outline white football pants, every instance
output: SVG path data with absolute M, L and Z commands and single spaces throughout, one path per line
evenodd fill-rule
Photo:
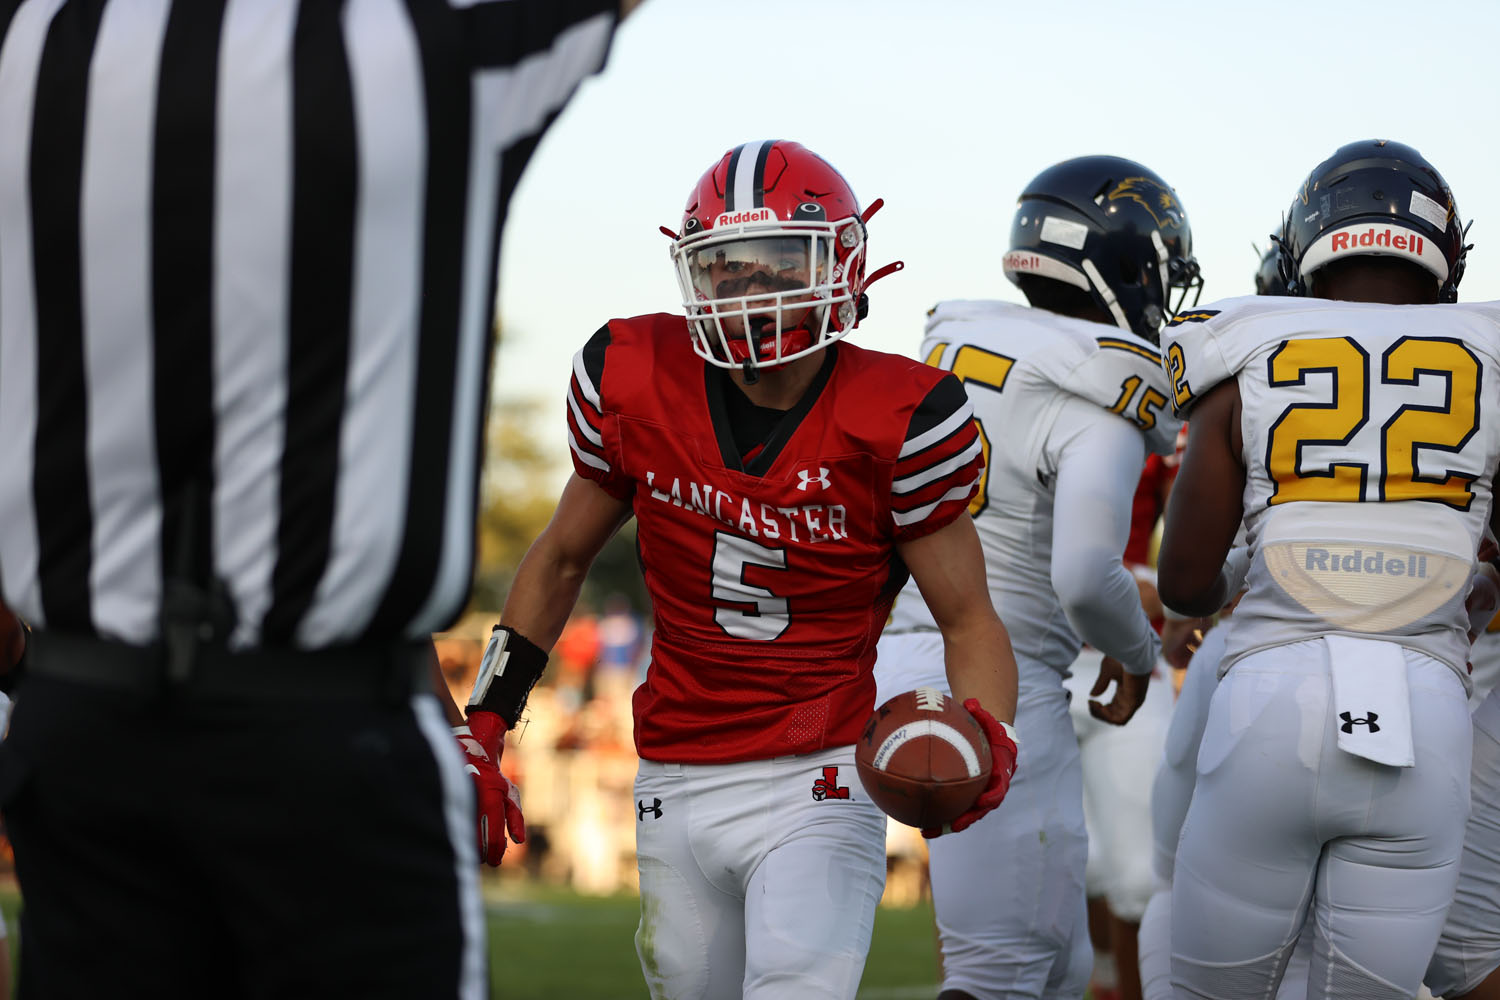
M 1163 754 L 1153 782 L 1151 800 L 1156 888 L 1139 923 L 1138 958 L 1144 1000 L 1174 1000 L 1171 978 L 1171 881 L 1180 831 L 1196 782 L 1196 761 L 1207 719 L 1210 700 L 1218 683 L 1217 670 L 1225 649 L 1226 629 L 1223 624 L 1209 631 L 1191 661 L 1180 692 L 1173 706 Z M 1276 994 L 1276 1000 L 1306 1000 L 1312 934 L 1301 934 Z
M 813 1000 L 851 1000 L 856 995 L 870 943 L 875 909 L 884 887 L 886 816 L 866 795 L 857 774 L 853 746 L 810 754 L 723 765 L 683 765 L 641 761 L 636 779 L 637 843 L 642 913 L 635 943 L 652 1000 L 782 1000 L 791 996 Z
M 1404 1000 L 1417 993 L 1455 888 L 1469 802 L 1470 726 L 1464 688 L 1447 666 L 1423 654 L 1404 649 L 1416 765 L 1407 769 L 1377 764 L 1337 748 L 1339 721 L 1332 713 L 1328 646 L 1319 639 L 1273 647 L 1247 656 L 1232 666 L 1213 695 L 1198 761 L 1198 778 L 1179 843 L 1172 890 L 1172 978 L 1177 997 L 1234 1000 L 1271 996 L 1305 922 L 1313 934 L 1308 998 Z
M 1155 884 L 1152 867 L 1151 782 L 1162 753 L 1172 713 L 1173 693 L 1166 664 L 1162 663 L 1151 681 L 1147 698 L 1127 724 L 1119 727 L 1096 719 L 1089 712 L 1090 691 L 1098 676 L 1103 653 L 1090 647 L 1082 651 L 1064 684 L 1070 695 L 1070 718 L 1079 744 L 1084 790 L 1083 806 L 1088 838 L 1087 895 L 1104 897 L 1116 918 L 1139 923 Z M 1111 688 L 1103 700 L 1114 696 Z
M 1015 724 L 1019 739 L 1017 767 L 1005 800 L 996 810 L 965 831 L 928 840 L 931 883 L 943 956 L 944 989 L 960 989 L 981 1000 L 1078 1000 L 1086 989 L 1094 958 L 1088 938 L 1084 880 L 1088 844 L 1082 814 L 1082 780 L 1077 743 L 1068 714 L 1066 694 L 1057 670 L 1022 660 L 1020 694 Z M 888 633 L 880 639 L 876 667 L 877 703 L 922 685 L 948 691 L 940 636 L 934 632 Z

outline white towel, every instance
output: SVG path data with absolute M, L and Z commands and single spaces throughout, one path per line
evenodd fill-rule
M 1399 767 L 1415 766 L 1405 658 L 1402 646 L 1390 642 L 1341 636 L 1324 636 L 1330 657 L 1335 723 L 1338 728 L 1338 745 L 1341 750 L 1382 764 Z

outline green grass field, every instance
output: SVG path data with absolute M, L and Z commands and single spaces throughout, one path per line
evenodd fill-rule
M 632 941 L 639 914 L 638 898 L 626 895 L 603 898 L 585 897 L 554 888 L 493 895 L 488 905 L 492 971 L 497 996 L 510 1000 L 648 1000 Z M 881 908 L 877 913 L 871 950 L 859 994 L 860 1000 L 929 1000 L 936 996 L 938 978 L 934 927 L 930 904 L 907 909 Z

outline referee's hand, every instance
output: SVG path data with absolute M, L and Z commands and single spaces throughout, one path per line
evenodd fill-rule
M 455 727 L 453 731 L 465 756 L 467 772 L 471 775 L 476 787 L 479 855 L 482 861 L 491 866 L 500 865 L 507 846 L 507 838 L 516 843 L 524 843 L 526 836 L 518 789 L 501 773 L 499 766 L 506 726 L 501 717 L 492 712 L 476 709 L 470 712 L 467 725 Z

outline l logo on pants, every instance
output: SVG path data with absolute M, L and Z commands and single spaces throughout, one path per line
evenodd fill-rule
M 848 786 L 838 786 L 838 766 L 824 766 L 822 770 L 822 776 L 814 781 L 811 792 L 814 801 L 823 801 L 827 799 L 849 799 L 851 795 Z

